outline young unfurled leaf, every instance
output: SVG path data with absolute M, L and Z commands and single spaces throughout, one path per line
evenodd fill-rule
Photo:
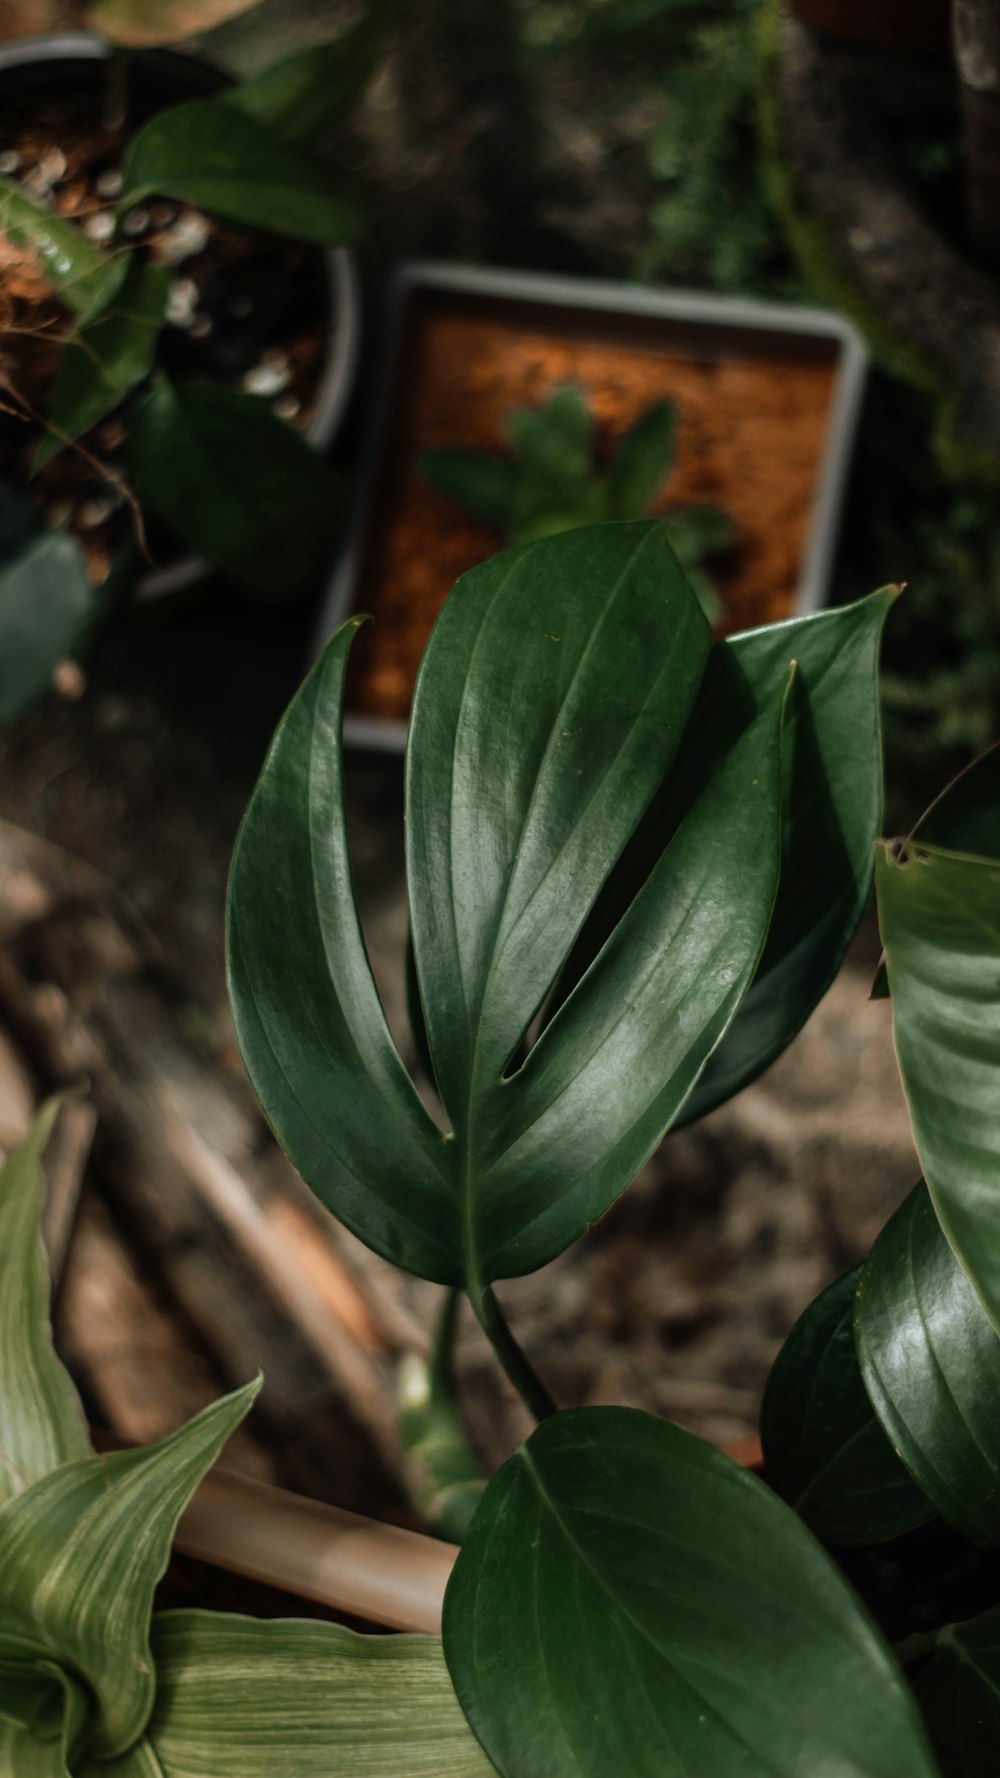
M 29 1133 L 0 1169 L 0 1250 L 4 1277 L 0 1293 L 0 1506 L 63 1463 L 86 1455 L 90 1448 L 80 1405 L 71 1381 L 54 1352 L 49 1321 L 50 1279 L 39 1231 L 45 1188 L 41 1159 L 58 1113 L 58 1101 L 51 1101 L 39 1115 Z
M 435 1075 L 453 1130 L 446 1139 L 420 1104 L 392 1044 L 370 973 L 350 886 L 342 796 L 339 733 L 349 631 L 335 637 L 280 726 L 237 844 L 230 889 L 230 983 L 240 1044 L 264 1108 L 306 1180 L 360 1237 L 401 1265 L 443 1283 L 482 1284 L 533 1269 L 568 1245 L 622 1191 L 664 1132 L 739 1005 L 763 945 L 777 882 L 782 692 L 736 725 L 650 877 L 586 978 L 516 1072 L 508 1069 L 594 899 L 680 744 L 709 651 L 708 630 L 660 527 L 637 525 L 578 532 L 492 560 L 460 582 L 439 620 L 418 680 L 407 768 L 408 873 L 415 958 Z
M 877 850 L 876 877 L 880 923 L 893 1007 L 894 1036 L 916 1144 L 938 1220 L 996 1328 L 1000 1329 L 1000 964 L 1000 861 L 941 851 L 918 840 L 898 851 L 884 844 Z
M 398 1429 L 406 1487 L 429 1529 L 443 1538 L 458 1542 L 464 1539 L 487 1482 L 472 1449 L 457 1394 L 452 1359 L 454 1332 L 460 1305 L 460 1294 L 452 1289 L 446 1298 L 430 1359 L 409 1353 L 400 1368 Z
M 3 1633 L 29 1639 L 64 1669 L 81 1676 L 93 1697 L 94 1718 L 88 1729 L 88 1752 L 103 1760 L 121 1753 L 143 1732 L 154 1701 L 155 1676 L 148 1642 L 154 1589 L 163 1574 L 180 1512 L 255 1397 L 260 1383 L 253 1383 L 209 1407 L 161 1443 L 145 1449 L 67 1461 L 0 1508 L 0 1595 Z
M 547 1419 L 491 1482 L 446 1591 L 443 1644 L 458 1696 L 474 1730 L 503 1778 L 609 1778 L 819 1778 L 937 1778 L 913 1700 L 891 1654 L 840 1574 L 798 1520 L 763 1484 L 703 1442 L 664 1421 L 634 1410 L 592 1407 Z
M 442 1655 L 440 1638 L 429 1636 L 362 1636 L 333 1624 L 304 1621 L 282 1622 L 180 1609 L 155 1618 L 151 1645 L 158 1678 L 156 1707 L 147 1731 L 147 1744 L 159 1763 L 155 1768 L 128 1761 L 85 1768 L 84 1778 L 186 1778 L 298 1778 L 491 1778 L 492 1769 L 462 1716 Z
M 338 477 L 294 430 L 275 416 L 262 398 L 215 385 L 190 384 L 175 386 L 160 375 L 132 419 L 129 442 L 129 469 L 144 509 L 159 516 L 182 540 L 214 566 L 261 593 L 278 595 L 295 589 L 323 566 L 344 511 L 344 488 Z
M 110 42 L 126 48 L 150 48 L 172 43 L 186 36 L 211 30 L 251 9 L 260 0 L 97 0 L 88 10 L 87 21 L 90 28 Z
M 339 245 L 356 237 L 359 219 L 351 202 L 331 189 L 328 176 L 310 160 L 279 140 L 266 126 L 231 103 L 214 99 L 191 101 L 156 115 L 132 140 L 124 167 L 125 190 L 119 205 L 122 211 L 155 194 L 195 205 L 230 221 L 321 245 Z
M 0 729 L 5 727 L 49 690 L 54 666 L 73 648 L 93 608 L 95 596 L 80 547 L 74 539 L 56 532 L 42 532 L 33 537 L 21 550 L 0 561 Z
M 856 1300 L 855 1323 L 858 1356 L 869 1397 L 892 1444 L 913 1477 L 943 1517 L 975 1544 L 1000 1545 L 1000 1424 L 995 1407 L 1000 1395 L 1000 1343 L 976 1294 L 942 1232 L 925 1185 L 916 1188 L 881 1233 L 864 1268 Z
M 826 1289 L 804 1312 L 790 1334 L 771 1371 L 762 1404 L 761 1435 L 768 1481 L 825 1543 L 873 1544 L 891 1540 L 933 1517 L 934 1507 L 905 1469 L 874 1412 L 862 1379 L 853 1336 L 854 1293 L 862 1270 L 859 1266 Z
M 950 1625 L 940 1632 L 935 1653 L 917 1678 L 915 1687 L 943 1778 L 995 1778 L 1000 1740 L 1000 1608 L 995 1608 L 969 1621 Z
M 15 247 L 32 251 L 40 273 L 75 316 L 79 325 L 84 325 L 107 306 L 125 279 L 131 255 L 122 252 L 106 257 L 79 228 L 30 196 L 17 182 L 0 177 L 0 233 L 5 234 Z
M 149 374 L 153 366 L 167 299 L 169 276 L 166 269 L 149 260 L 135 258 L 118 294 L 100 313 L 67 342 L 60 356 L 47 417 L 51 428 L 35 452 L 34 466 L 37 470 L 71 440 L 78 438 L 110 412 Z

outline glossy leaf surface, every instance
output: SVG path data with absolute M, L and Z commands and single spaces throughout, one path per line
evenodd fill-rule
M 943 1778 L 994 1778 L 997 1768 L 997 1750 L 1000 1745 L 1000 1609 L 994 1609 L 970 1621 L 947 1626 L 940 1634 L 937 1650 L 916 1681 L 916 1689 Z
M 143 507 L 165 521 L 185 543 L 214 566 L 261 593 L 279 595 L 297 586 L 322 567 L 343 512 L 343 484 L 294 430 L 276 417 L 263 399 L 216 385 L 189 384 L 177 387 L 158 375 L 151 391 L 132 419 L 129 443 L 130 472 Z
M 853 1334 L 854 1294 L 862 1270 L 859 1266 L 825 1290 L 806 1310 L 792 1330 L 771 1371 L 763 1399 L 761 1433 L 767 1479 L 823 1542 L 872 1544 L 894 1538 L 932 1518 L 935 1509 L 901 1463 L 872 1408 L 860 1372 Z
M 61 352 L 47 417 L 51 428 L 35 452 L 34 465 L 37 470 L 68 442 L 77 438 L 111 412 L 152 370 L 165 311 L 170 277 L 165 268 L 149 260 L 134 258 L 118 295 L 97 317 L 68 341 Z
M 490 1778 L 492 1770 L 467 1725 L 455 1697 L 437 1636 L 362 1636 L 333 1624 L 306 1621 L 280 1622 L 195 1611 L 171 1611 L 154 1620 L 153 1651 L 158 1677 L 157 1705 L 146 1736 L 164 1778 L 284 1778 Z M 146 1769 L 127 1763 L 87 1767 L 82 1778 L 146 1778 Z
M 919 1185 L 883 1230 L 864 1269 L 856 1301 L 856 1345 L 868 1394 L 890 1440 L 914 1478 L 940 1512 L 960 1532 L 976 1544 L 1000 1544 L 1000 1343 L 969 1281 L 941 1231 L 925 1186 Z
M 888 588 L 854 605 L 749 632 L 727 643 L 759 699 L 772 696 L 792 658 L 798 667 L 788 716 L 782 878 L 768 942 L 751 989 L 728 1036 L 711 1061 L 684 1111 L 685 1121 L 695 1121 L 757 1077 L 789 1044 L 834 979 L 867 903 L 872 883 L 872 848 L 881 823 L 882 777 L 877 682 L 881 630 L 897 589 Z
M 37 534 L 18 551 L 0 562 L 0 728 L 4 727 L 48 691 L 56 663 L 71 650 L 92 608 L 94 596 L 81 550 L 74 539 L 55 531 Z
M 320 245 L 338 245 L 355 238 L 358 216 L 348 200 L 330 189 L 328 176 L 308 159 L 277 139 L 262 123 L 224 100 L 195 100 L 156 115 L 133 139 L 124 166 L 125 190 L 119 206 L 125 209 L 152 195 L 171 197 L 242 225 L 270 231 Z
M 912 1699 L 889 1651 L 835 1568 L 793 1514 L 758 1481 L 703 1442 L 665 1422 L 632 1410 L 595 1408 L 567 1412 L 544 1422 L 491 1482 L 446 1592 L 443 1643 L 456 1690 L 472 1726 L 503 1778 L 608 1778 L 819 1778 L 933 1778 L 935 1771 Z
M 131 256 L 123 252 L 107 257 L 74 225 L 31 197 L 18 183 L 0 177 L 0 230 L 17 248 L 31 250 L 41 274 L 82 325 L 105 307 L 124 281 Z
M 48 1266 L 38 1233 L 45 1193 L 41 1160 L 58 1112 L 58 1102 L 52 1102 L 40 1113 L 25 1140 L 11 1153 L 0 1171 L 0 1254 L 3 1258 L 3 1285 L 0 1291 L 0 1505 L 60 1465 L 87 1454 L 90 1448 L 79 1401 L 69 1377 L 54 1352 L 49 1321 L 50 1284 Z
M 916 842 L 899 857 L 889 846 L 878 847 L 876 870 L 879 915 L 893 1006 L 893 1026 L 899 1065 L 924 1174 L 941 1226 L 975 1287 L 995 1328 L 1000 1326 L 1000 890 L 1000 863 L 943 851 Z
M 0 1511 L 0 1589 L 3 1633 L 34 1641 L 47 1656 L 83 1679 L 94 1697 L 95 1719 L 87 1733 L 92 1756 L 110 1759 L 141 1735 L 154 1702 L 155 1680 L 148 1639 L 153 1592 L 164 1571 L 178 1518 L 191 1494 L 250 1405 L 259 1385 L 255 1383 L 216 1403 L 158 1445 L 134 1451 L 85 1457 L 66 1463 L 9 1500 Z
M 171 43 L 190 35 L 210 30 L 258 5 L 260 0 L 98 0 L 89 10 L 87 17 L 90 28 L 110 42 L 129 48 L 148 48 Z

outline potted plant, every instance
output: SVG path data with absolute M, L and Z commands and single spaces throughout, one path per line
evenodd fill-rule
M 0 231 L 4 245 L 3 288 L 10 312 L 2 466 L 7 485 L 26 489 L 48 525 L 77 539 L 96 584 L 130 536 L 158 558 L 176 558 L 144 591 L 181 585 L 200 570 L 176 559 L 179 545 L 251 588 L 291 587 L 313 572 L 327 551 L 342 499 L 341 486 L 319 455 L 343 414 L 356 355 L 358 306 L 353 268 L 344 246 L 359 226 L 355 205 L 308 150 L 310 132 L 352 103 L 374 65 L 383 38 L 374 12 L 333 44 L 303 52 L 238 86 L 184 57 L 121 47 L 170 40 L 189 17 L 182 7 L 159 8 L 155 26 L 142 6 L 97 6 L 92 20 L 106 37 L 65 37 L 14 43 L 0 55 L 0 81 L 7 93 L 0 181 Z

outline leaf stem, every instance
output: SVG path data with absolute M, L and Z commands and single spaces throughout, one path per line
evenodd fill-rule
M 536 1421 L 545 1420 L 557 1411 L 556 1403 L 511 1333 L 492 1289 L 484 1285 L 468 1291 L 474 1312 L 493 1348 L 501 1367 Z

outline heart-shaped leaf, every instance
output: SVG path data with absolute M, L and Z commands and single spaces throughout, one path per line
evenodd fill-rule
M 790 1334 L 770 1373 L 762 1404 L 761 1433 L 767 1479 L 825 1543 L 872 1544 L 892 1539 L 932 1518 L 935 1508 L 903 1467 L 872 1408 L 860 1372 L 853 1334 L 854 1294 L 862 1270 L 859 1266 L 829 1287 L 804 1312 Z
M 925 1186 L 918 1185 L 881 1233 L 864 1268 L 855 1304 L 855 1332 L 859 1360 L 868 1394 L 889 1439 L 913 1477 L 943 1516 L 975 1544 L 1000 1543 L 1000 1426 L 995 1409 L 1000 1395 L 1000 1343 L 969 1281 L 941 1231 Z
M 163 1613 L 154 1620 L 152 1648 L 157 1672 L 157 1701 L 146 1739 L 159 1764 L 154 1768 L 128 1763 L 87 1766 L 81 1778 L 142 1778 L 162 1770 L 163 1778 L 295 1778 L 490 1778 L 492 1770 L 462 1716 L 442 1655 L 440 1638 L 429 1636 L 362 1636 L 334 1624 L 304 1621 L 280 1622 L 186 1610 Z
M 358 215 L 349 200 L 331 189 L 327 174 L 304 155 L 289 147 L 254 117 L 223 99 L 194 100 L 155 115 L 132 140 L 123 170 L 125 186 L 119 209 L 125 211 L 151 195 L 173 198 L 248 227 L 262 229 L 320 245 L 338 245 L 353 239 L 358 231 Z
M 35 452 L 34 466 L 37 470 L 68 442 L 80 436 L 115 408 L 151 372 L 166 306 L 169 281 L 167 270 L 148 259 L 133 258 L 125 282 L 112 302 L 65 344 L 61 354 L 46 418 L 51 428 Z
M 459 583 L 436 627 L 417 685 L 407 769 L 408 872 L 416 965 L 434 1071 L 452 1129 L 446 1139 L 421 1106 L 391 1043 L 366 958 L 350 887 L 342 799 L 339 730 L 348 633 L 336 636 L 281 725 L 240 835 L 230 887 L 230 985 L 238 1034 L 255 1088 L 286 1149 L 315 1191 L 370 1245 L 412 1271 L 477 1292 L 494 1278 L 529 1271 L 563 1249 L 616 1198 L 658 1142 L 741 1001 L 766 935 L 779 867 L 781 693 L 760 711 L 730 661 L 730 720 L 694 795 L 684 798 L 665 850 L 588 973 L 522 1064 L 521 1044 L 608 872 L 677 750 L 707 660 L 709 632 L 659 526 L 637 525 L 573 533 L 487 562 Z
M 919 1675 L 915 1687 L 943 1778 L 995 1778 L 1000 1731 L 1000 1608 L 996 1608 L 972 1620 L 947 1626 L 939 1635 L 936 1652 Z
M 11 1153 L 0 1171 L 0 1253 L 3 1257 L 3 1287 L 0 1291 L 0 1506 L 63 1463 L 86 1455 L 90 1448 L 79 1401 L 69 1377 L 54 1352 L 49 1321 L 50 1275 L 38 1232 L 46 1188 L 40 1162 L 60 1107 L 54 1100 L 40 1113 L 25 1140 Z
M 82 552 L 74 539 L 56 532 L 43 532 L 34 537 L 21 551 L 0 562 L 0 730 L 47 692 L 56 663 L 73 648 L 93 607 L 94 597 Z
M 199 555 L 238 581 L 267 595 L 291 591 L 322 569 L 343 514 L 344 485 L 298 433 L 274 415 L 264 399 L 216 385 L 173 385 L 159 374 L 133 417 L 129 440 L 129 469 L 143 508 L 156 514 Z
M 899 1065 L 924 1175 L 941 1227 L 971 1280 L 995 1328 L 1000 1328 L 1000 870 L 998 861 L 950 853 L 917 842 L 898 849 L 883 844 L 877 851 L 876 878 L 880 922 L 893 1007 L 893 1025 Z
M 148 1641 L 153 1594 L 165 1568 L 177 1521 L 193 1491 L 250 1405 L 260 1386 L 256 1382 L 215 1403 L 158 1445 L 134 1451 L 76 1459 L 49 1473 L 0 1508 L 0 1592 L 3 1632 L 33 1640 L 48 1657 L 84 1680 L 94 1698 L 95 1717 L 88 1733 L 88 1751 L 96 1758 L 114 1758 L 141 1735 L 152 1708 L 156 1680 Z
M 0 177 L 0 230 L 16 248 L 30 250 L 37 262 L 39 271 L 82 326 L 106 307 L 126 277 L 130 256 L 127 252 L 107 257 L 76 226 L 33 198 L 18 183 Z
M 837 1571 L 799 1521 L 765 1486 L 706 1444 L 664 1421 L 626 1408 L 575 1410 L 546 1420 L 491 1482 L 449 1583 L 444 1614 L 444 1649 L 461 1704 L 501 1778 L 608 1778 L 820 1778 L 933 1778 L 935 1770 L 912 1698 L 887 1647 Z

